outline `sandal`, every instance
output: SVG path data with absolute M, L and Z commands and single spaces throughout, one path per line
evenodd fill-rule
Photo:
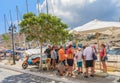
M 90 76 L 93 77 L 95 76 L 91 74 Z
M 68 76 L 72 75 L 70 74 L 72 73 L 68 73 Z
M 84 78 L 88 78 L 88 76 L 84 76 Z
M 60 74 L 60 76 L 63 76 L 63 74 Z
M 82 73 L 84 72 L 79 72 Z
M 71 76 L 73 76 L 73 73 L 71 73 Z

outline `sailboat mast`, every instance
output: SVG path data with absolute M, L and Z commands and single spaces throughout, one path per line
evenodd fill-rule
M 12 18 L 11 9 L 10 11 L 10 15 L 11 25 L 12 23 Z
M 40 12 L 40 1 L 38 0 L 37 1 L 38 6 L 37 4 L 38 8 L 38 16 Z
M 19 29 L 20 31 L 19 26 L 17 26 L 18 28 L 18 37 L 17 35 L 18 39 L 18 43 L 19 43 L 18 45 L 20 46 L 20 36 L 19 31 Z M 16 6 L 16 10 L 17 18 L 17 24 L 19 24 L 18 12 L 18 6 Z
M 46 6 L 47 14 L 49 14 L 48 5 L 48 0 L 46 0 Z
M 17 21 L 19 24 L 18 12 L 18 6 L 16 6 L 16 11 L 17 17 Z
M 28 0 L 26 0 L 26 4 L 27 14 L 29 12 L 28 7 Z
M 4 13 L 4 24 L 5 28 L 4 26 L 5 30 L 5 33 L 7 33 L 6 28 L 6 15 Z

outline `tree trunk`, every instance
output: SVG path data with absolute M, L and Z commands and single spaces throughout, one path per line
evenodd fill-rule
M 42 69 L 42 62 L 43 64 L 42 59 L 42 43 L 40 43 L 40 60 L 39 69 Z
M 96 33 L 97 37 L 96 35 L 97 39 L 98 49 L 98 53 L 101 53 L 99 52 L 100 50 L 99 39 L 99 33 Z M 100 56 L 99 54 L 99 60 L 100 70 L 101 72 L 101 63 Z

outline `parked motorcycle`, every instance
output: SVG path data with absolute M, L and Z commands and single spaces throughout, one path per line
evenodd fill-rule
M 26 56 L 26 58 L 22 65 L 22 68 L 25 69 L 29 66 L 27 65 L 35 65 L 39 66 L 40 61 L 40 57 L 38 56 Z

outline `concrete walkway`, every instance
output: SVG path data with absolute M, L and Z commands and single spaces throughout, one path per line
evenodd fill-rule
M 31 71 L 19 69 L 14 67 L 12 67 L 9 65 L 1 65 L 0 63 L 0 68 L 4 68 L 7 69 L 18 72 L 23 73 L 30 74 L 36 76 L 37 76 L 48 79 L 61 82 L 64 83 L 82 83 L 78 81 L 74 81 L 64 78 L 60 78 L 53 76 L 49 76 L 42 73 L 31 72 Z
M 4 61 L 0 63 L 0 67 L 3 68 L 13 70 L 18 72 L 25 73 L 33 75 L 38 76 L 49 79 L 57 81 L 64 83 L 113 83 L 114 79 L 115 81 L 115 76 L 110 75 L 109 77 L 105 78 L 98 77 L 94 77 L 84 78 L 84 75 L 83 74 L 79 75 L 76 75 L 72 77 L 65 76 L 61 77 L 57 75 L 56 76 L 56 71 L 52 72 L 43 71 L 41 72 L 35 71 L 37 72 L 33 71 L 32 72 L 28 70 L 34 70 L 34 67 L 30 66 L 27 70 L 23 70 L 21 65 L 22 63 L 22 61 L 17 62 L 16 65 L 12 65 L 6 64 L 5 66 L 5 62 L 7 61 Z

